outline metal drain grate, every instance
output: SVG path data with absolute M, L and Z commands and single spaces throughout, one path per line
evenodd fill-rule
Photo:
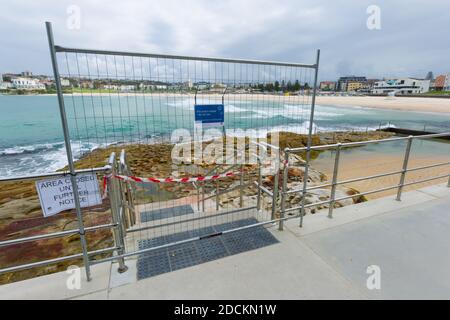
M 262 226 L 241 230 L 223 235 L 199 240 L 153 251 L 143 254 L 138 257 L 137 268 L 137 275 L 138 279 L 142 279 L 196 265 L 228 256 L 252 250 L 273 244 L 278 243 L 278 240 L 267 230 Z M 152 239 L 139 240 L 139 249 L 151 248 L 160 245 L 194 237 L 200 235 L 204 235 L 253 224 L 258 222 L 254 217 L 220 225 L 193 230 L 160 237 Z
M 183 205 L 181 206 L 173 207 L 143 212 L 141 214 L 141 222 L 147 222 L 157 220 L 165 219 L 179 216 L 189 214 L 193 214 L 194 212 L 193 208 L 189 205 Z

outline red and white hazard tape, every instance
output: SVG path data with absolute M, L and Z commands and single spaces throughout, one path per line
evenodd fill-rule
M 208 176 L 187 177 L 179 178 L 174 178 L 170 177 L 166 178 L 152 178 L 154 177 L 146 178 L 133 176 L 115 175 L 105 175 L 103 178 L 103 198 L 106 198 L 107 194 L 108 183 L 108 179 L 112 177 L 125 181 L 129 181 L 139 183 L 146 183 L 150 182 L 157 183 L 188 183 L 201 181 L 216 180 L 237 175 L 242 172 L 238 171 L 236 172 L 228 172 L 220 174 Z
M 185 183 L 201 181 L 216 180 L 223 178 L 232 177 L 241 173 L 241 171 L 232 171 L 210 176 L 187 177 L 183 178 L 144 178 L 132 176 L 125 176 L 117 174 L 116 175 L 108 174 L 103 177 L 103 199 L 107 198 L 108 188 L 108 179 L 113 177 L 125 181 L 130 181 L 140 183 L 146 183 L 150 182 L 157 183 Z
M 103 192 L 102 199 L 106 199 L 107 195 L 108 184 L 107 184 L 109 177 L 110 179 L 112 175 L 110 174 L 103 176 Z
M 230 177 L 240 173 L 238 172 L 228 172 L 226 173 L 208 176 L 187 177 L 181 178 L 171 178 L 173 177 L 165 178 L 146 178 L 131 176 L 116 175 L 113 177 L 126 181 L 133 181 L 139 183 L 145 183 L 149 182 L 160 183 L 187 183 L 200 181 L 215 180 L 227 177 Z

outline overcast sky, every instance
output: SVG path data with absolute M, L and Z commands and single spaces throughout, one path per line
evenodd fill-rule
M 435 75 L 450 71 L 450 0 L 396 0 L 380 1 L 350 0 L 346 1 L 298 0 L 286 1 L 246 0 L 216 1 L 212 0 L 184 1 L 161 0 L 157 1 L 104 1 L 100 0 L 78 1 L 44 1 L 0 0 L 0 73 L 30 70 L 36 73 L 51 74 L 50 61 L 44 23 L 47 19 L 53 23 L 56 44 L 75 47 L 159 53 L 273 60 L 314 63 L 316 49 L 321 48 L 320 80 L 326 80 L 350 74 L 377 78 L 393 76 L 407 76 L 424 77 L 428 71 L 433 71 Z M 377 5 L 380 9 L 380 29 L 369 30 L 367 26 L 369 15 L 366 11 L 369 5 Z M 73 5 L 80 9 L 80 26 L 74 25 Z

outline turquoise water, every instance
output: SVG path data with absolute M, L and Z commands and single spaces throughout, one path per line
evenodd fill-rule
M 193 105 L 194 101 L 191 97 L 169 96 L 130 96 L 86 96 L 66 97 L 66 106 L 75 158 L 83 153 L 106 144 L 121 142 L 143 142 L 150 143 L 168 138 L 174 129 L 185 128 L 191 131 L 194 125 Z M 0 176 L 6 176 L 53 171 L 64 166 L 66 162 L 59 112 L 56 96 L 0 96 Z M 397 111 L 355 107 L 338 107 L 317 105 L 314 123 L 315 130 L 320 131 L 349 130 L 372 130 L 389 123 L 401 128 L 422 129 L 426 123 L 428 131 L 450 131 L 450 115 L 427 113 Z M 304 133 L 308 126 L 309 108 L 293 103 L 277 101 L 251 101 L 244 98 L 239 100 L 225 101 L 225 121 L 227 130 L 256 128 L 260 130 L 257 134 L 263 134 L 270 130 L 285 130 Z M 207 100 L 196 103 L 212 103 L 221 101 Z

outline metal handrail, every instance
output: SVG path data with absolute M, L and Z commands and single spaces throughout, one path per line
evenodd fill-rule
M 36 262 L 12 267 L 8 267 L 0 270 L 0 274 L 11 272 L 19 271 L 33 268 L 43 266 L 69 260 L 82 258 L 84 253 L 79 253 L 77 254 L 51 259 Z M 102 249 L 87 252 L 87 255 L 90 257 L 97 255 L 103 254 L 116 251 L 118 249 L 115 247 L 108 248 Z
M 71 175 L 69 171 L 57 171 L 59 172 L 44 173 L 32 175 L 20 176 L 4 177 L 0 177 L 0 182 L 25 181 L 26 180 L 35 180 L 41 178 L 47 178 L 65 176 Z M 111 165 L 106 165 L 103 167 L 94 168 L 86 169 L 81 169 L 75 170 L 76 175 L 77 174 L 82 173 L 98 173 L 107 172 L 111 169 Z
M 429 139 L 442 137 L 450 135 L 450 133 L 440 133 L 436 134 L 431 134 L 416 136 L 400 137 L 385 139 L 346 143 L 339 143 L 326 145 L 296 148 L 285 148 L 285 162 L 282 191 L 281 215 L 280 226 L 281 230 L 284 219 L 284 214 L 293 211 L 300 210 L 300 217 L 304 216 L 304 209 L 325 204 L 329 204 L 328 218 L 332 218 L 332 214 L 335 202 L 356 197 L 389 190 L 397 189 L 397 195 L 396 200 L 400 201 L 403 187 L 411 185 L 430 181 L 449 177 L 447 186 L 450 187 L 450 173 L 429 178 L 410 182 L 405 182 L 407 172 L 427 169 L 436 167 L 449 165 L 450 162 L 443 162 L 434 164 L 408 168 L 408 164 L 411 150 L 411 146 L 414 139 Z M 379 143 L 396 141 L 407 140 L 407 144 L 404 156 L 402 169 L 394 171 L 368 176 L 338 181 L 337 179 L 339 168 L 339 156 L 340 152 L 343 147 L 351 147 L 364 145 L 372 143 Z M 288 163 L 289 153 L 293 153 L 301 151 L 321 150 L 334 149 L 336 150 L 332 181 L 331 183 L 299 189 L 287 190 L 288 168 Z M 338 198 L 335 198 L 336 187 L 339 185 L 388 176 L 400 174 L 400 180 L 397 185 L 385 187 Z M 302 205 L 286 209 L 285 207 L 286 195 L 294 193 L 306 193 L 311 190 L 323 187 L 331 187 L 330 199 L 306 205 L 303 202 Z
M 34 236 L 14 239 L 4 241 L 0 241 L 0 247 L 18 244 L 28 242 L 39 240 L 49 239 L 59 237 L 76 234 L 80 233 L 78 229 L 70 229 L 72 230 L 67 230 L 59 232 L 52 233 Z M 85 231 L 89 232 L 90 231 L 96 231 L 100 229 L 116 227 L 117 224 L 112 223 L 110 224 L 106 224 L 88 227 L 85 227 Z
M 18 265 L 11 267 L 0 269 L 0 274 L 28 269 L 60 262 L 72 259 L 82 258 L 86 255 L 89 257 L 104 253 L 112 252 L 119 249 L 119 246 L 114 246 L 116 247 L 81 253 L 68 256 L 55 258 L 31 263 Z M 62 237 L 75 234 L 80 234 L 80 229 L 70 229 L 72 230 L 67 230 L 39 235 L 8 240 L 0 241 L 0 247 L 12 246 L 13 245 L 40 240 Z M 31 175 L 0 178 L 0 182 L 10 182 L 32 180 L 43 178 L 60 177 L 70 175 L 70 173 L 66 171 L 62 172 L 56 172 Z M 74 171 L 74 175 L 85 173 L 100 173 L 107 174 L 112 172 L 114 167 L 114 157 L 112 153 L 109 159 L 108 164 L 102 167 L 91 168 L 89 169 L 79 169 Z M 90 232 L 109 228 L 114 230 L 119 227 L 119 222 L 114 222 L 112 223 L 92 226 L 83 228 L 83 234 L 86 232 Z
M 362 141 L 354 142 L 330 144 L 326 145 L 310 146 L 309 150 L 320 150 L 325 149 L 336 148 L 339 144 L 343 148 L 347 147 L 351 147 L 364 145 L 374 143 L 380 143 L 397 141 L 410 139 L 429 139 L 442 137 L 450 135 L 450 132 L 446 132 L 444 133 L 440 133 L 423 135 L 413 136 L 401 137 L 373 140 Z M 292 152 L 307 151 L 308 149 L 307 147 L 300 147 L 298 148 L 285 148 L 284 151 Z

